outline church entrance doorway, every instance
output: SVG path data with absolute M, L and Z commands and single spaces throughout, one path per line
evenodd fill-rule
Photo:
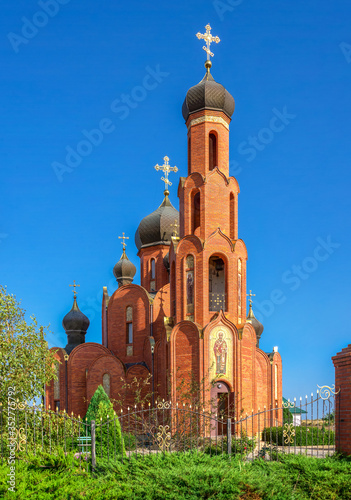
M 211 390 L 211 396 L 212 408 L 213 414 L 217 414 L 216 420 L 215 420 L 211 430 L 211 436 L 220 435 L 226 435 L 227 431 L 227 419 L 229 415 L 230 406 L 230 390 L 227 384 L 221 381 L 217 381 Z

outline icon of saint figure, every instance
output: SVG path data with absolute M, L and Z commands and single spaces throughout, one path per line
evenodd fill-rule
M 217 338 L 214 345 L 214 352 L 216 359 L 216 374 L 225 374 L 226 372 L 227 353 L 228 349 L 227 344 L 224 338 L 223 337 L 223 333 L 224 332 L 220 331 L 217 336 Z
M 191 272 L 190 271 L 187 275 L 187 304 L 193 304 L 193 291 L 194 287 L 193 278 L 193 273 Z

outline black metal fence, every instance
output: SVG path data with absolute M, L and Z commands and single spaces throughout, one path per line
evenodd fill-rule
M 46 409 L 42 406 L 30 406 L 18 402 L 7 409 L 0 407 L 0 454 L 2 464 L 13 453 L 18 460 L 26 460 L 29 455 L 35 456 L 47 454 L 53 457 L 69 457 L 79 467 L 86 467 L 87 462 L 94 468 L 99 461 L 123 461 L 152 454 L 193 452 L 214 455 L 238 456 L 243 460 L 253 460 L 259 457 L 271 460 L 278 459 L 279 453 L 300 453 L 322 458 L 335 452 L 335 408 L 336 394 L 328 387 L 324 385 L 315 397 L 283 402 L 280 407 L 259 409 L 248 413 L 243 411 L 238 415 L 227 414 L 217 415 L 215 408 L 207 412 L 202 408 L 162 401 L 153 406 L 136 406 L 109 419 L 90 422 L 63 412 Z

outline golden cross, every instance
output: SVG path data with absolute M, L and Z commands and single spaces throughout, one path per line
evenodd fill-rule
M 209 24 L 205 26 L 206 32 L 205 34 L 201 34 L 199 31 L 196 35 L 199 40 L 204 39 L 206 43 L 206 46 L 203 46 L 203 51 L 204 49 L 207 54 L 207 60 L 210 60 L 210 56 L 214 58 L 214 54 L 210 51 L 210 46 L 212 42 L 219 43 L 220 41 L 219 37 L 215 35 L 215 37 L 211 35 L 211 27 Z
M 75 279 L 73 282 L 73 285 L 68 285 L 71 287 L 73 287 L 74 298 L 76 298 L 77 294 L 76 291 L 76 287 L 80 287 L 80 285 L 78 285 L 75 283 Z
M 160 170 L 164 172 L 164 177 L 161 177 L 161 179 L 165 184 L 165 188 L 166 192 L 168 190 L 168 186 L 170 186 L 173 184 L 169 181 L 168 176 L 170 172 L 177 172 L 178 170 L 177 166 L 171 167 L 169 164 L 169 159 L 166 155 L 163 159 L 164 161 L 164 165 L 160 166 L 157 163 L 154 168 L 158 171 Z
M 120 237 L 120 236 L 117 238 L 124 240 L 120 243 L 123 245 L 123 250 L 125 250 L 126 246 L 127 246 L 125 242 L 126 239 L 129 239 L 129 237 L 125 237 L 125 233 L 123 231 L 122 235 L 124 236 Z
M 257 296 L 256 295 L 255 293 L 254 295 L 250 289 L 250 293 L 246 295 L 249 297 L 249 301 L 250 305 L 252 305 L 252 301 L 253 303 L 252 298 L 253 296 Z
M 174 228 L 173 234 L 176 239 L 178 236 L 178 231 L 179 225 L 177 219 L 175 219 L 174 224 L 171 224 L 171 227 L 175 227 Z

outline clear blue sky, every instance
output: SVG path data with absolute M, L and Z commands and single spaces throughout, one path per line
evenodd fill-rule
M 205 54 L 195 34 L 209 22 L 222 43 L 214 47 L 212 75 L 230 91 L 236 100 L 230 139 L 231 174 L 237 177 L 241 190 L 239 201 L 239 234 L 248 247 L 248 288 L 256 293 L 255 311 L 265 326 L 260 345 L 267 352 L 277 345 L 282 356 L 284 393 L 287 398 L 316 392 L 316 385 L 332 384 L 335 378 L 331 357 L 351 342 L 349 321 L 350 281 L 351 33 L 351 4 L 345 1 L 291 2 L 250 0 L 122 2 L 82 0 L 61 0 L 51 7 L 50 16 L 42 15 L 46 0 L 4 0 L 0 19 L 1 67 L 0 97 L 1 101 L 0 282 L 18 297 L 29 314 L 35 314 L 41 324 L 50 324 L 52 345 L 65 346 L 66 338 L 60 321 L 72 305 L 72 292 L 68 286 L 74 279 L 80 284 L 78 304 L 92 321 L 85 340 L 101 342 L 101 293 L 105 284 L 111 294 L 117 286 L 111 270 L 123 251 L 118 237 L 124 231 L 130 238 L 126 254 L 139 267 L 133 236 L 139 221 L 162 202 L 163 184 L 153 166 L 167 154 L 180 171 L 172 178 L 171 201 L 178 207 L 177 188 L 179 175 L 187 175 L 186 128 L 180 111 L 187 89 L 203 78 Z M 66 147 L 77 149 L 84 133 L 100 126 L 104 128 L 91 150 L 71 172 L 63 172 L 60 182 L 52 166 L 55 161 L 65 165 Z M 271 121 L 279 112 L 285 115 L 283 121 Z M 145 77 L 158 70 L 157 80 Z M 329 246 L 327 251 L 320 249 L 320 241 Z

